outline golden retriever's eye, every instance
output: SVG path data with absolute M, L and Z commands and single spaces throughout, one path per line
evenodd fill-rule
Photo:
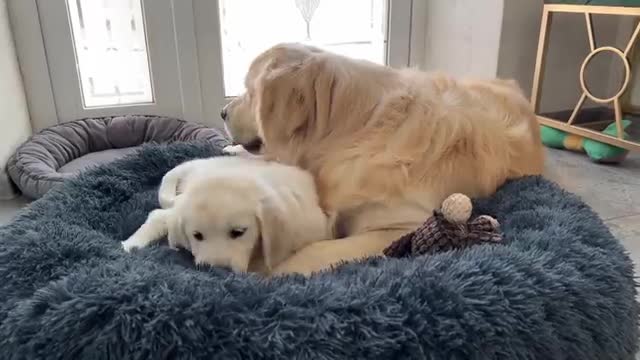
M 196 230 L 193 234 L 193 237 L 198 241 L 202 241 L 204 239 L 203 234 L 197 231 Z
M 235 239 L 241 237 L 246 232 L 247 228 L 234 228 L 229 231 L 229 236 L 233 239 Z

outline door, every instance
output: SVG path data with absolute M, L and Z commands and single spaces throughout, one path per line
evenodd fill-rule
M 87 117 L 129 114 L 151 114 L 172 116 L 220 127 L 219 110 L 229 99 L 243 91 L 243 78 L 250 62 L 258 53 L 279 42 L 303 42 L 345 55 L 393 66 L 414 66 L 424 40 L 422 1 L 413 0 L 137 0 L 9 0 L 9 7 L 15 39 L 34 127 L 38 129 L 57 123 Z

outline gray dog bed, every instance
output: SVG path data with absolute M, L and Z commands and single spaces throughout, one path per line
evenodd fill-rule
M 116 117 L 92 118 L 79 120 L 50 127 L 33 136 L 29 140 L 19 147 L 8 163 L 8 172 L 15 183 L 25 196 L 32 198 L 39 198 L 52 188 L 90 166 L 107 163 L 134 152 L 144 143 L 162 143 L 197 140 L 209 140 L 221 145 L 226 141 L 217 130 L 200 125 L 173 118 L 153 116 L 120 116 Z
M 267 279 L 251 274 L 233 274 L 222 268 L 195 267 L 187 252 L 175 252 L 162 243 L 127 255 L 119 245 L 144 222 L 149 211 L 158 207 L 157 187 L 166 171 L 189 159 L 221 155 L 221 149 L 206 141 L 195 144 L 146 145 L 134 155 L 85 172 L 61 185 L 25 209 L 11 224 L 0 228 L 0 359 L 285 359 L 484 359 L 633 360 L 638 345 L 638 308 L 632 264 L 624 249 L 594 212 L 579 199 L 546 180 L 534 176 L 507 183 L 489 198 L 474 201 L 475 211 L 493 216 L 501 222 L 505 244 L 489 245 L 419 257 L 363 259 L 308 278 L 293 276 Z

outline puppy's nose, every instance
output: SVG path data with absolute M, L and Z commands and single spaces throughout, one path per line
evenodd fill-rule
M 223 107 L 220 113 L 221 118 L 225 121 L 227 120 L 227 110 L 225 106 L 224 109 Z

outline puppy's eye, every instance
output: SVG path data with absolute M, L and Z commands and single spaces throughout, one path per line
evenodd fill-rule
M 235 239 L 241 237 L 246 232 L 247 228 L 234 228 L 229 231 L 229 236 L 233 239 Z
M 198 241 L 202 241 L 204 239 L 203 234 L 197 231 L 196 230 L 193 234 L 193 237 Z

